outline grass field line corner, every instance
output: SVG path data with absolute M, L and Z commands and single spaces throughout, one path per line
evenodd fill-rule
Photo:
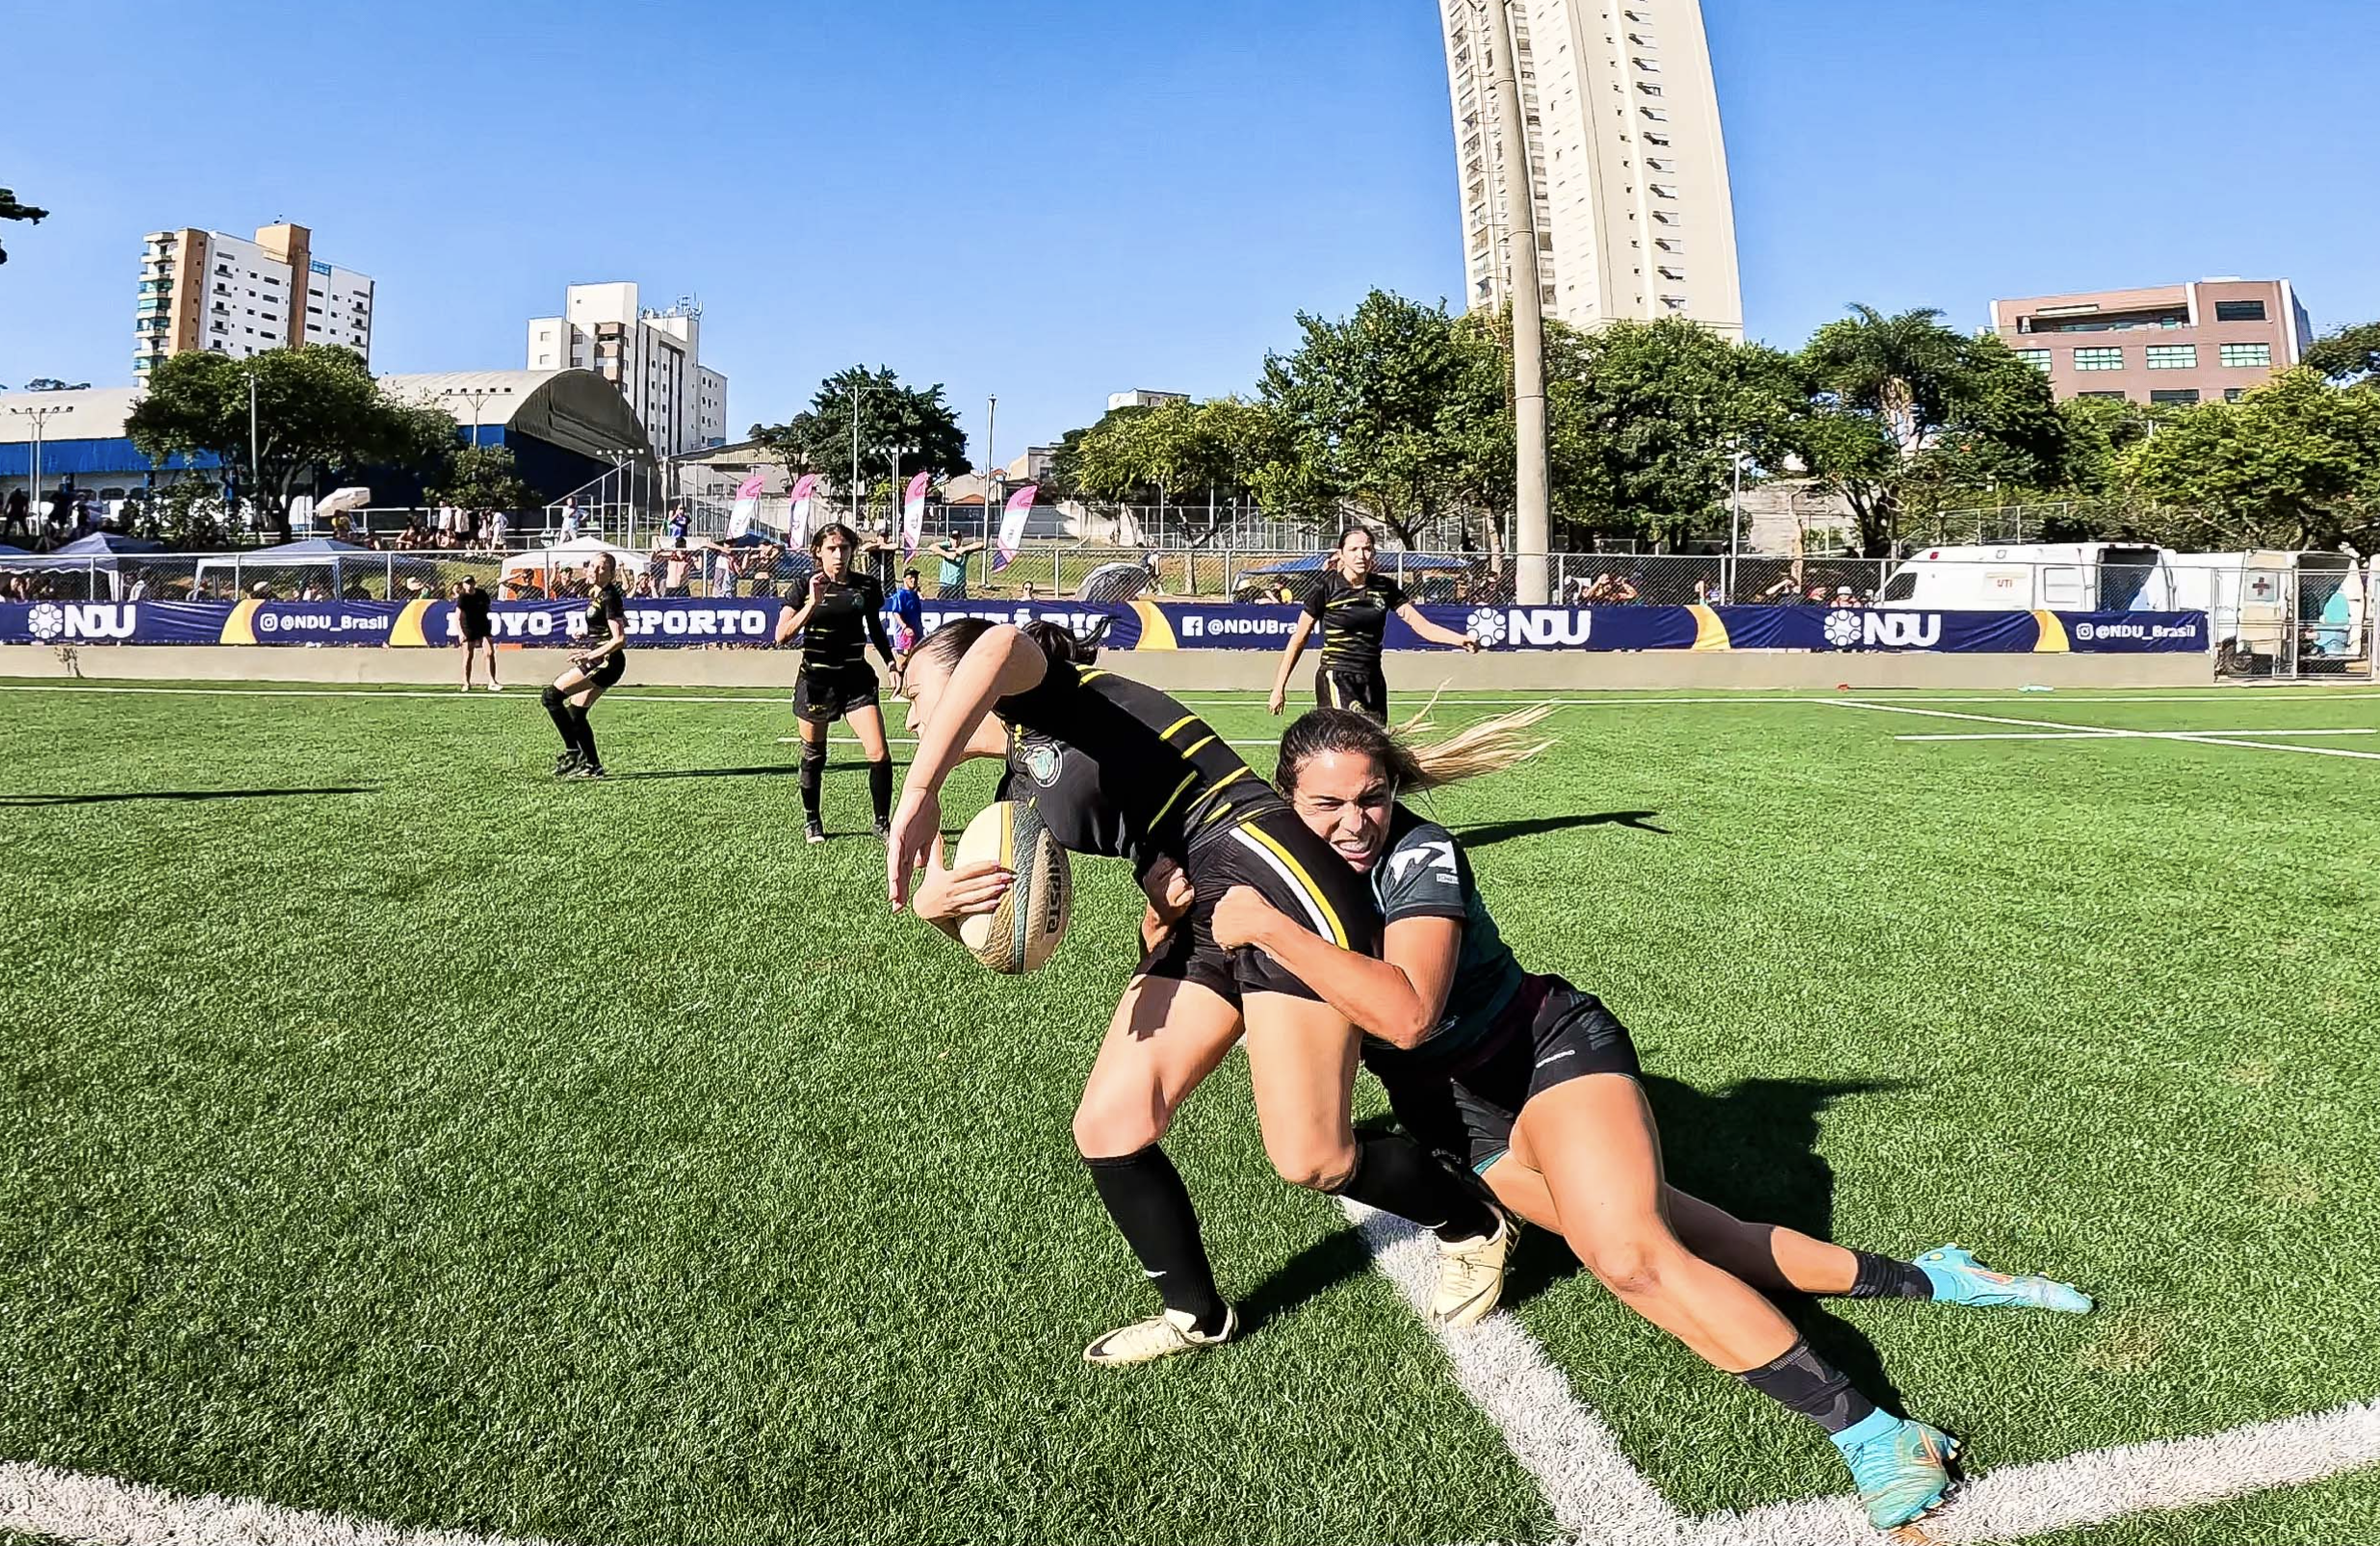
M 251 1500 L 179 1494 L 148 1485 L 28 1463 L 0 1461 L 0 1528 L 79 1546 L 552 1546 L 532 1538 L 485 1536 L 462 1532 L 410 1530 Z
M 1643 1542 L 1662 1546 L 1874 1546 L 1882 1539 L 1850 1493 L 1694 1518 L 1675 1508 L 1626 1456 L 1609 1425 L 1577 1398 L 1567 1379 L 1508 1310 L 1466 1329 L 1437 1332 L 1460 1386 L 1500 1430 L 1516 1460 L 1539 1482 L 1565 1540 L 1579 1546 Z M 2380 1465 L 2380 1401 L 2191 1437 L 2137 1443 L 1997 1470 L 1967 1481 L 1943 1513 L 1924 1525 L 1925 1537 L 1943 1542 L 2014 1540 L 2140 1513 L 2185 1509 Z M 1381 1269 L 1424 1320 L 1436 1275 L 1436 1256 L 1427 1234 L 1399 1220 L 1346 1203 Z
M 2025 728 L 2036 732 L 2085 732 L 2082 738 L 2130 739 L 2152 739 L 2247 749 L 2380 761 L 2380 754 L 2335 747 L 2294 745 L 2232 738 L 2217 733 L 2141 733 L 2108 727 L 1969 713 L 1854 699 L 1814 700 L 1845 709 Z

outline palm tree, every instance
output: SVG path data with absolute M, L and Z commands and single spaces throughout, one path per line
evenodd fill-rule
M 1904 456 L 1923 451 L 1949 416 L 1951 384 L 1960 371 L 1966 340 L 1942 322 L 1939 309 L 1919 307 L 1889 318 L 1870 305 L 1852 303 L 1853 319 L 1825 324 L 1813 338 L 1803 357 L 1822 384 L 1845 407 L 1876 414 Z

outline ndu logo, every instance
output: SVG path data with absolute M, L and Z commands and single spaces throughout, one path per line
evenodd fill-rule
M 1823 625 L 1826 643 L 1839 650 L 1864 649 L 1932 649 L 1940 642 L 1943 622 L 1939 614 L 1898 611 L 1842 610 L 1831 611 Z
M 1590 641 L 1592 616 L 1586 608 L 1539 608 L 1515 606 L 1503 608 L 1478 607 L 1466 619 L 1464 632 L 1486 649 L 1583 647 Z
M 36 605 L 28 615 L 28 629 L 35 638 L 46 642 L 62 639 L 100 639 L 122 640 L 133 636 L 137 622 L 136 606 L 132 604 L 76 603 Z

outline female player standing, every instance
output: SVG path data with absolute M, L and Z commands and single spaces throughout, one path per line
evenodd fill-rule
M 1387 1088 L 1400 1122 L 1432 1147 L 1466 1156 L 1508 1208 L 1565 1236 L 1577 1257 L 1618 1298 L 1713 1364 L 1824 1427 L 1847 1461 L 1875 1526 L 1893 1530 L 1934 1508 L 1946 1492 L 1958 1443 L 1930 1426 L 1886 1414 L 1814 1352 L 1759 1289 L 2088 1312 L 2092 1301 L 2061 1282 L 1989 1273 L 1966 1251 L 1944 1246 L 1910 1262 L 1835 1246 L 1777 1226 L 1745 1223 L 1666 1184 L 1659 1138 L 1629 1033 L 1597 999 L 1558 977 L 1525 975 L 1497 931 L 1456 837 L 1397 803 L 1400 792 L 1436 787 L 1517 758 L 1484 757 L 1464 737 L 1417 753 L 1360 713 L 1317 709 L 1283 734 L 1277 776 L 1301 823 L 1369 879 L 1386 922 L 1379 959 L 1342 949 L 1250 888 L 1222 897 L 1212 918 L 1218 943 L 1260 950 L 1377 1038 L 1365 1059 Z M 1435 1310 L 1448 1323 L 1474 1321 L 1493 1305 L 1493 1286 L 1469 1263 L 1447 1263 Z
M 1102 1201 L 1163 1300 L 1162 1314 L 1098 1338 L 1084 1354 L 1094 1364 L 1135 1364 L 1229 1339 L 1238 1323 L 1214 1281 L 1187 1189 L 1159 1146 L 1177 1108 L 1244 1035 L 1267 1156 L 1289 1183 L 1350 1197 L 1434 1228 L 1449 1249 L 1487 1246 L 1501 1226 L 1488 1203 L 1405 1135 L 1356 1138 L 1349 1110 L 1358 1047 L 1354 1027 L 1306 985 L 1255 951 L 1225 952 L 1208 928 L 1212 905 L 1236 884 L 1250 887 L 1354 950 L 1377 945 L 1377 920 L 1360 882 L 1204 722 L 1160 691 L 1087 666 L 1087 647 L 1054 624 L 1020 629 L 963 618 L 945 624 L 910 655 L 903 683 L 918 744 L 888 847 L 889 894 L 899 909 L 922 868 L 916 911 L 949 933 L 966 915 L 995 910 L 1009 879 L 989 863 L 944 868 L 939 790 L 952 767 L 969 757 L 1006 759 L 1005 797 L 1031 800 L 1058 844 L 1072 852 L 1129 858 L 1153 902 L 1185 879 L 1196 900 L 1186 917 L 1145 954 L 1112 1018 L 1074 1120 L 1074 1135 Z
M 616 561 L 608 552 L 591 565 L 592 587 L 584 619 L 584 632 L 591 645 L 573 656 L 573 666 L 543 691 L 542 700 L 561 735 L 565 751 L 556 760 L 556 774 L 567 778 L 602 778 L 605 774 L 587 714 L 596 701 L 624 677 L 627 642 L 625 598 L 616 580 Z
M 1303 596 L 1304 616 L 1285 644 L 1270 700 L 1272 713 L 1283 711 L 1287 683 L 1316 624 L 1324 631 L 1323 658 L 1314 683 L 1318 706 L 1359 709 L 1384 722 L 1387 716 L 1387 690 L 1382 660 L 1386 619 L 1394 613 L 1425 640 L 1477 654 L 1479 642 L 1427 620 L 1395 580 L 1374 571 L 1375 545 L 1370 531 L 1355 525 L 1341 531 L 1336 552 Z
M 899 666 L 881 617 L 886 599 L 876 579 L 852 567 L 859 540 L 848 526 L 831 522 L 812 534 L 811 551 L 815 567 L 803 606 L 782 612 L 775 641 L 782 646 L 800 632 L 804 649 L 793 698 L 801 740 L 798 777 L 808 843 L 826 841 L 819 811 L 829 726 L 847 716 L 867 759 L 875 834 L 884 837 L 890 813 L 892 769 L 881 713 L 878 678 L 866 659 L 866 644 L 871 640 L 897 683 Z

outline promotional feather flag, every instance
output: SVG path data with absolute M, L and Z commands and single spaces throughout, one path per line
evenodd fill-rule
M 728 525 L 728 533 L 731 538 L 739 538 L 748 533 L 759 510 L 759 502 L 766 481 L 762 475 L 754 474 L 738 486 Z
M 1006 568 L 1019 553 L 1031 509 L 1038 495 L 1038 484 L 1027 483 L 1011 495 L 1006 503 L 997 537 L 996 550 L 990 566 L 991 573 L 997 574 Z
M 789 523 L 789 542 L 792 547 L 799 548 L 806 545 L 813 517 L 815 488 L 821 478 L 815 473 L 801 476 L 790 490 L 790 505 Z
M 904 496 L 903 510 L 903 535 L 906 556 L 914 557 L 920 544 L 930 475 L 927 471 L 920 471 L 909 482 Z

